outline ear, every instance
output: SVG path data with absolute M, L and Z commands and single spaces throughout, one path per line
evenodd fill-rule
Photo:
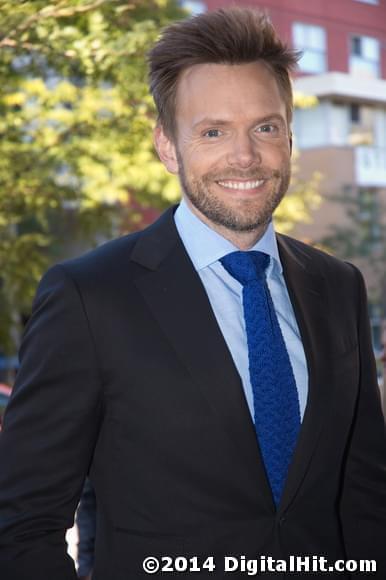
M 166 135 L 161 125 L 157 125 L 154 131 L 154 143 L 159 157 L 161 161 L 169 172 L 173 174 L 178 174 L 178 163 L 177 159 L 176 148 L 173 141 Z

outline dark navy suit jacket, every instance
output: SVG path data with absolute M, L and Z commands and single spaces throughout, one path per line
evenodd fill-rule
M 216 557 L 219 563 L 215 573 L 195 573 L 201 578 L 223 577 L 221 560 L 224 555 L 260 556 L 323 555 L 329 558 L 377 558 L 379 580 L 386 579 L 385 547 L 386 523 L 385 427 L 381 411 L 367 315 L 364 284 L 360 273 L 352 266 L 287 237 L 278 235 L 281 262 L 303 341 L 309 372 L 308 403 L 281 503 L 276 511 L 240 379 L 210 306 L 205 290 L 181 243 L 170 209 L 150 229 L 107 243 L 91 253 L 50 269 L 41 282 L 21 350 L 21 366 L 6 417 L 0 446 L 0 568 L 2 580 L 68 580 L 76 578 L 72 561 L 65 555 L 64 530 L 70 527 L 86 475 L 89 471 L 98 501 L 95 580 L 129 580 L 144 577 L 141 560 L 148 555 Z

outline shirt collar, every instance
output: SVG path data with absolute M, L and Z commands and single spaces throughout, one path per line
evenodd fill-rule
M 240 250 L 237 247 L 203 222 L 195 215 L 189 207 L 186 201 L 183 198 L 174 215 L 177 230 L 183 242 L 189 256 L 192 261 L 195 268 L 198 271 L 210 265 L 219 260 L 227 254 Z M 263 235 L 250 250 L 260 251 L 269 255 L 271 259 L 267 273 L 269 276 L 273 268 L 277 268 L 280 273 L 282 272 L 282 266 L 280 260 L 276 237 L 273 225 L 271 221 Z

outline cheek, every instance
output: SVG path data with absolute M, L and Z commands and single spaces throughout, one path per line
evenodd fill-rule
M 197 177 L 203 176 L 208 173 L 216 169 L 221 161 L 221 157 L 212 150 L 204 149 L 197 146 L 198 147 L 192 147 L 182 156 L 185 173 L 192 176 Z
M 291 157 L 289 144 L 285 143 L 275 146 L 273 145 L 263 150 L 262 158 L 267 162 L 274 166 L 278 167 L 288 165 L 290 162 Z

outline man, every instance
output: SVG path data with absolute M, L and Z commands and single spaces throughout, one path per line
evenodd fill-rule
M 2 580 L 71 580 L 76 575 L 65 553 L 64 530 L 70 526 L 87 472 L 94 486 L 98 503 L 95 580 L 129 580 L 148 576 L 145 571 L 184 578 L 245 577 L 247 559 L 264 570 L 264 556 L 281 564 L 272 577 L 286 577 L 283 562 L 293 556 L 325 557 L 333 567 L 337 560 L 377 559 L 376 579 L 385 579 L 386 486 L 385 467 L 386 444 L 370 338 L 363 279 L 354 267 L 274 232 L 270 216 L 287 190 L 290 174 L 292 96 L 289 74 L 297 55 L 280 42 L 266 18 L 254 11 L 234 8 L 201 15 L 168 27 L 150 54 L 151 89 L 160 115 L 155 133 L 156 149 L 168 170 L 179 175 L 184 202 L 166 212 L 151 228 L 106 244 L 85 256 L 50 269 L 40 285 L 21 350 L 21 368 L 6 418 L 1 451 L 0 491 Z M 306 577 L 305 559 L 297 574 L 288 577 Z M 329 577 L 350 578 L 349 573 L 330 572 Z

